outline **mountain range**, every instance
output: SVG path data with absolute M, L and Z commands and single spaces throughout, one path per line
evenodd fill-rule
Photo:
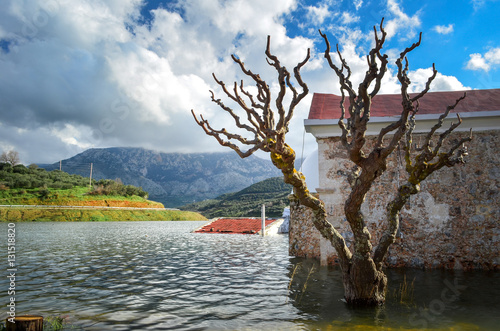
M 72 174 L 78 174 L 88 178 L 90 174 L 93 179 L 120 179 L 124 184 L 141 187 L 149 193 L 149 198 L 162 203 L 167 207 L 176 207 L 203 200 L 215 198 L 222 194 L 239 191 L 253 184 L 272 177 L 280 176 L 281 172 L 269 161 L 253 156 L 242 159 L 234 152 L 206 153 L 165 153 L 139 148 L 130 148 L 116 147 L 110 148 L 89 149 L 68 159 L 52 164 L 40 164 L 39 166 L 49 170 L 59 169 Z

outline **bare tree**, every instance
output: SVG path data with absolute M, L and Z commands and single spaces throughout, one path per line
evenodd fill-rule
M 211 92 L 212 100 L 233 117 L 237 127 L 251 134 L 254 138 L 248 139 L 239 134 L 231 133 L 224 129 L 216 130 L 202 116 L 198 118 L 192 110 L 196 123 L 202 127 L 206 134 L 215 137 L 220 144 L 236 151 L 240 157 L 246 157 L 258 150 L 269 152 L 274 165 L 282 171 L 285 182 L 292 185 L 294 194 L 302 205 L 310 208 L 313 212 L 313 223 L 323 237 L 330 241 L 337 252 L 342 270 L 346 301 L 353 305 L 376 305 L 385 302 L 387 279 L 382 269 L 383 263 L 389 247 L 394 241 L 399 224 L 399 212 L 411 195 L 418 193 L 422 181 L 436 170 L 462 162 L 467 150 L 462 145 L 471 139 L 471 135 L 456 143 L 446 152 L 440 151 L 444 141 L 455 128 L 461 123 L 461 119 L 436 138 L 437 142 L 433 143 L 433 138 L 448 114 L 463 98 L 448 108 L 428 134 L 422 147 L 415 152 L 412 143 L 412 135 L 415 124 L 415 115 L 418 111 L 418 100 L 426 94 L 437 72 L 433 65 L 433 75 L 429 78 L 423 91 L 411 98 L 408 91 L 409 86 L 407 54 L 420 45 L 420 40 L 402 52 L 396 63 L 398 68 L 398 78 L 401 84 L 402 110 L 399 120 L 382 129 L 372 150 L 368 153 L 364 152 L 366 140 L 365 134 L 370 117 L 372 99 L 379 92 L 388 63 L 387 56 L 381 54 L 386 35 L 381 19 L 380 34 L 374 26 L 375 45 L 367 57 L 368 69 L 356 92 L 350 79 L 351 69 L 336 46 L 341 67 L 336 66 L 330 55 L 330 46 L 327 36 L 319 31 L 327 46 L 324 55 L 339 79 L 342 98 L 340 106 L 342 115 L 338 123 L 342 131 L 341 141 L 355 167 L 350 177 L 351 192 L 345 203 L 345 214 L 354 236 L 354 245 L 350 250 L 340 234 L 328 221 L 324 203 L 308 191 L 303 174 L 294 168 L 295 153 L 284 141 L 295 107 L 309 92 L 300 75 L 300 70 L 310 58 L 310 52 L 293 70 L 295 80 L 301 88 L 300 93 L 291 81 L 291 74 L 270 51 L 270 38 L 268 37 L 266 52 L 268 64 L 275 68 L 280 88 L 273 104 L 270 87 L 259 76 L 246 68 L 243 62 L 233 55 L 232 60 L 237 63 L 244 74 L 253 80 L 258 90 L 256 96 L 249 93 L 243 83 L 234 83 L 232 90 L 214 76 L 215 80 L 227 97 L 237 103 L 244 111 L 247 120 L 245 124 L 232 108 L 227 106 Z M 361 206 L 374 181 L 382 175 L 387 167 L 387 159 L 401 143 L 405 152 L 406 170 L 409 175 L 408 181 L 399 187 L 395 197 L 387 206 L 387 216 L 388 228 L 374 251 L 370 241 L 371 236 L 366 226 Z M 284 103 L 286 92 L 291 92 L 291 100 L 287 107 Z M 235 144 L 231 140 L 240 142 Z
M 379 91 L 387 68 L 387 55 L 380 54 L 386 37 L 382 19 L 380 26 L 380 35 L 374 26 L 375 44 L 367 57 L 368 69 L 356 92 L 350 80 L 351 70 L 337 47 L 337 53 L 341 64 L 340 68 L 335 65 L 330 55 L 330 46 L 327 36 L 319 31 L 327 46 L 324 55 L 330 66 L 336 72 L 341 88 L 341 117 L 338 124 L 342 132 L 341 141 L 351 160 L 356 166 L 351 178 L 351 191 L 344 207 L 346 217 L 354 236 L 354 251 L 347 269 L 343 269 L 346 298 L 349 302 L 363 304 L 377 304 L 384 301 L 387 279 L 382 270 L 383 263 L 389 247 L 394 242 L 399 225 L 399 217 L 400 211 L 411 195 L 417 194 L 420 189 L 420 183 L 433 173 L 445 166 L 450 167 L 464 161 L 467 151 L 463 144 L 473 139 L 471 135 L 453 144 L 447 152 L 440 152 L 444 141 L 456 127 L 462 123 L 461 118 L 457 114 L 457 122 L 444 132 L 436 136 L 436 132 L 442 127 L 444 119 L 466 95 L 458 99 L 455 104 L 448 107 L 426 136 L 423 146 L 417 150 L 413 150 L 412 135 L 415 125 L 415 116 L 419 109 L 418 101 L 428 92 L 437 72 L 433 63 L 433 75 L 429 77 L 423 90 L 411 98 L 409 92 L 410 80 L 408 76 L 408 63 L 407 54 L 420 45 L 422 35 L 419 36 L 419 41 L 403 51 L 396 61 L 398 72 L 397 76 L 401 86 L 402 111 L 398 121 L 394 122 L 381 130 L 371 151 L 367 153 L 363 151 L 366 141 L 365 135 L 370 117 L 372 101 Z M 409 176 L 408 181 L 399 187 L 394 199 L 389 202 L 386 208 L 388 226 L 374 252 L 370 240 L 371 236 L 366 226 L 361 206 L 374 181 L 382 175 L 387 167 L 387 159 L 401 143 L 405 152 L 406 170 Z M 349 102 L 346 110 L 346 97 Z
M 12 165 L 12 166 L 16 165 L 20 163 L 19 153 L 17 151 L 11 150 L 7 152 L 3 152 L 0 156 L 0 162 L 8 163 Z

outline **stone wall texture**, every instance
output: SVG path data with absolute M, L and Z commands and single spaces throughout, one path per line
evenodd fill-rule
M 386 261 L 388 267 L 448 268 L 463 269 L 500 269 L 500 195 L 499 191 L 500 173 L 500 142 L 499 131 L 474 132 L 473 141 L 468 144 L 469 155 L 465 164 L 439 170 L 426 179 L 422 184 L 420 193 L 413 196 L 401 212 L 400 227 L 396 242 L 391 246 Z M 350 191 L 346 178 L 354 165 L 348 160 L 345 151 L 337 137 L 318 140 L 320 187 L 315 189 L 326 205 L 329 220 L 345 238 L 349 246 L 352 244 L 352 234 L 344 215 L 344 203 Z M 379 239 L 386 227 L 385 216 L 386 204 L 393 196 L 399 185 L 404 183 L 406 176 L 403 153 L 397 149 L 389 161 L 388 169 L 374 185 L 365 200 L 362 209 L 367 226 L 372 236 L 372 245 L 376 246 Z M 291 255 L 321 259 L 322 264 L 336 264 L 335 251 L 329 242 L 322 238 L 311 222 L 311 212 L 291 198 L 290 251 Z M 465 133 L 453 133 L 451 140 L 460 139 Z M 423 136 L 414 135 L 414 142 L 423 141 Z M 372 144 L 374 140 L 368 139 L 367 148 Z

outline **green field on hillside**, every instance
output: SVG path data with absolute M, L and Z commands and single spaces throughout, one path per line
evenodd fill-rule
M 129 185 L 124 185 L 118 181 L 108 180 L 92 181 L 92 187 L 89 187 L 90 179 L 56 170 L 49 172 L 43 169 L 18 165 L 13 166 L 0 162 L 0 221 L 120 221 L 175 220 L 205 220 L 206 218 L 196 212 L 173 210 L 164 210 L 163 204 L 146 199 L 148 193 L 139 188 Z M 120 207 L 128 209 L 106 209 L 102 207 Z M 50 208 L 40 206 L 55 206 Z M 69 206 L 61 209 L 60 206 Z M 72 208 L 76 206 L 82 208 Z

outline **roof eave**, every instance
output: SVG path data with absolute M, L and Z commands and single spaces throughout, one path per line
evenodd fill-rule
M 461 113 L 462 123 L 455 131 L 460 132 L 469 131 L 471 127 L 474 131 L 500 130 L 500 110 L 498 111 L 484 111 L 465 113 Z M 338 124 L 338 119 L 305 119 L 304 123 L 306 131 L 312 134 L 317 138 L 324 138 L 341 136 L 341 130 Z M 398 120 L 400 116 L 392 117 L 371 117 L 368 125 L 366 135 L 369 136 L 378 135 L 381 129 L 389 124 Z M 441 114 L 428 114 L 426 115 L 416 115 L 417 124 L 414 133 L 423 133 L 428 132 L 436 123 Z M 457 119 L 455 114 L 450 114 L 445 120 L 440 132 L 444 131 L 450 126 L 452 122 L 456 122 Z

